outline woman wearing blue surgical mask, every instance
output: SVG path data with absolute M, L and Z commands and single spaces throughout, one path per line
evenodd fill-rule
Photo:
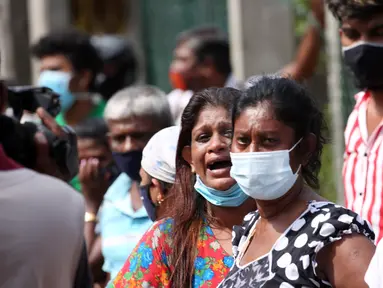
M 234 265 L 224 281 L 220 284 L 220 288 L 255 287 L 366 287 L 364 276 L 375 249 L 373 242 L 374 236 L 369 224 L 358 215 L 351 211 L 327 201 L 313 191 L 319 188 L 317 176 L 321 166 L 320 157 L 325 142 L 322 129 L 324 125 L 323 117 L 305 89 L 291 79 L 270 77 L 261 77 L 244 95 L 237 103 L 234 115 L 234 131 L 231 152 L 232 166 L 231 175 L 246 194 L 256 200 L 258 209 L 245 217 L 243 227 L 234 227 L 233 247 L 236 252 Z
M 255 201 L 243 193 L 230 174 L 230 148 L 232 133 L 232 124 L 231 117 L 233 105 L 241 95 L 241 91 L 231 88 L 211 88 L 197 93 L 193 96 L 183 112 L 181 129 L 176 152 L 176 171 L 175 184 L 166 198 L 167 218 L 158 221 L 149 229 L 135 249 L 114 281 L 114 287 L 216 287 L 222 280 L 228 272 L 233 263 L 231 242 L 233 225 L 239 225 L 247 213 L 256 209 Z M 163 206 L 165 202 L 158 205 Z

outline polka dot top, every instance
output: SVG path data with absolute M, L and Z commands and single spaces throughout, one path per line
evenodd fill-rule
M 316 255 L 323 247 L 341 239 L 345 235 L 356 233 L 364 235 L 373 241 L 375 237 L 370 224 L 354 212 L 329 202 L 310 202 L 307 208 L 278 239 L 269 253 L 243 266 L 239 264 L 243 255 L 249 244 L 254 233 L 257 221 L 260 217 L 257 212 L 252 212 L 245 217 L 243 225 L 234 227 L 233 236 L 233 251 L 236 259 L 229 273 L 219 286 L 220 288 L 259 287 L 299 288 L 310 287 L 332 287 L 330 283 L 324 279 L 319 278 L 316 273 Z

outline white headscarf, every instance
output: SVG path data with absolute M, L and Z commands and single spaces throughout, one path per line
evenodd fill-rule
M 167 183 L 174 183 L 175 181 L 176 168 L 175 165 L 176 152 L 180 130 L 181 128 L 178 126 L 174 126 L 163 129 L 155 134 L 149 141 L 145 147 L 143 151 L 141 166 L 150 176 L 159 180 L 163 181 Z

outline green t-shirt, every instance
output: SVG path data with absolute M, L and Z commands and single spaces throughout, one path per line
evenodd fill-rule
M 106 105 L 106 102 L 102 99 L 100 99 L 96 104 L 90 113 L 88 117 L 89 118 L 99 118 L 103 117 L 104 110 Z M 81 185 L 78 176 L 75 176 L 69 183 L 72 187 L 81 192 Z M 56 122 L 61 126 L 67 125 L 63 113 L 59 113 L 56 117 Z
M 91 111 L 88 117 L 89 118 L 102 118 L 106 104 L 106 103 L 103 99 L 99 99 Z M 59 113 L 56 117 L 56 122 L 61 126 L 63 126 L 67 124 L 65 120 L 64 115 L 63 113 Z

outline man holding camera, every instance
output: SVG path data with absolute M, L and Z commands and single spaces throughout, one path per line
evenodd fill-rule
M 51 147 L 46 136 L 39 132 L 34 135 L 35 163 L 33 170 L 24 167 L 9 157 L 0 142 L 0 239 L 2 239 L 0 246 L 0 287 L 31 287 L 35 288 L 56 287 L 91 287 L 91 283 L 88 270 L 86 252 L 83 235 L 84 217 L 84 203 L 81 195 L 77 193 L 64 182 L 51 176 L 67 180 L 62 168 L 57 166 L 55 159 L 51 159 Z M 65 132 L 44 109 L 39 108 L 36 112 L 47 129 L 59 139 L 66 137 Z M 0 112 L 4 113 L 7 103 L 7 89 L 4 84 L 0 82 Z M 6 133 L 5 116 L 1 115 L 0 124 L 2 128 L 2 133 Z

